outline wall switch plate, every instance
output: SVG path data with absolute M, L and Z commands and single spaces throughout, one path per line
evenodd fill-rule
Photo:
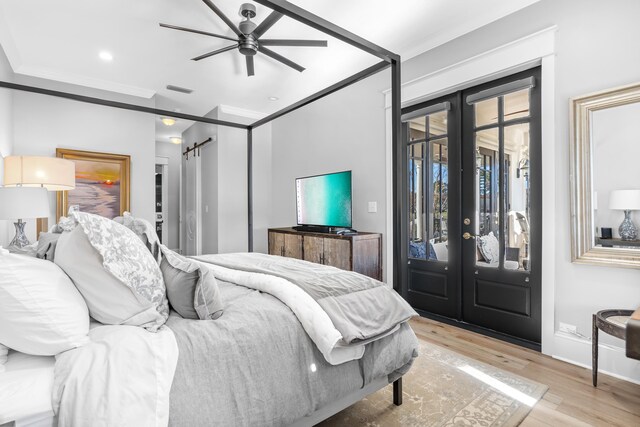
M 377 202 L 373 201 L 374 202 L 368 202 L 368 212 L 371 213 L 376 213 L 377 211 Z
M 559 331 L 571 334 L 576 335 L 578 334 L 576 325 L 566 324 L 568 323 L 559 322 Z
M 208 213 L 209 211 L 209 206 L 207 205 L 205 205 L 205 213 Z

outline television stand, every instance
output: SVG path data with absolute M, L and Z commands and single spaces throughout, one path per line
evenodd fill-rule
M 382 281 L 382 235 L 378 233 L 362 232 L 355 234 L 339 234 L 323 232 L 308 232 L 286 228 L 268 228 L 268 240 L 269 254 L 295 258 L 357 272 Z
M 298 225 L 300 226 L 296 226 L 292 227 L 294 230 L 302 232 L 319 233 L 330 233 L 331 231 L 331 227 L 327 226 L 304 225 Z

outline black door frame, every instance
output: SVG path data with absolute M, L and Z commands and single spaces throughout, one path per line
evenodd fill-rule
M 530 222 L 535 233 L 531 235 L 530 252 L 531 265 L 530 282 L 537 282 L 537 295 L 531 309 L 538 314 L 538 331 L 542 333 L 541 312 L 542 215 L 542 170 L 541 139 L 541 67 L 537 66 L 496 80 L 403 108 L 402 115 L 416 111 L 445 100 L 456 99 L 456 104 L 463 111 L 455 116 L 459 130 L 456 141 L 450 136 L 449 149 L 456 146 L 459 157 L 456 164 L 462 169 L 462 151 L 464 121 L 469 119 L 469 109 L 463 109 L 464 95 L 469 91 L 477 92 L 486 88 L 495 86 L 533 74 L 538 91 L 532 91 L 530 106 L 531 124 L 530 150 L 536 150 L 530 159 L 531 176 L 538 177 L 531 180 L 530 197 Z M 398 219 L 400 233 L 398 237 L 399 249 L 397 256 L 398 266 L 397 276 L 400 282 L 401 295 L 409 301 L 408 267 L 409 257 L 407 240 L 408 232 L 408 196 L 406 146 L 408 125 L 404 124 L 402 128 L 403 133 L 400 143 L 395 147 L 396 161 L 395 188 L 397 188 L 395 204 L 401 213 Z M 444 316 L 415 308 L 421 316 L 429 318 L 539 351 L 541 347 L 540 341 L 534 342 L 516 337 L 484 327 L 469 323 L 463 319 L 463 299 L 458 297 L 458 307 L 454 316 Z M 462 192 L 463 180 L 462 176 L 455 187 L 455 202 L 458 208 L 455 221 L 451 216 L 449 228 L 450 261 L 456 254 L 461 254 L 465 247 L 462 242 Z M 462 259 L 454 261 L 458 266 L 457 294 L 462 296 L 463 272 Z M 449 203 L 451 203 L 453 188 L 450 183 Z M 457 232 L 451 229 L 454 222 Z M 457 270 L 451 264 L 449 270 Z M 450 205 L 450 216 L 453 210 Z

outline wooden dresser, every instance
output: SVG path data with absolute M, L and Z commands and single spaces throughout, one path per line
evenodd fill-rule
M 297 231 L 292 228 L 273 228 L 268 230 L 268 238 L 269 254 L 295 258 L 332 266 L 346 270 L 357 272 L 382 281 L 382 235 L 378 233 L 370 233 L 364 232 L 353 235 L 340 235 L 324 233 L 304 232 Z

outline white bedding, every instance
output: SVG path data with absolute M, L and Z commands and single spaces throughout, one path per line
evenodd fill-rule
M 89 333 L 91 342 L 85 346 L 67 351 L 56 356 L 55 377 L 53 388 L 53 405 L 60 425 L 95 426 L 130 425 L 135 426 L 164 426 L 168 425 L 170 391 L 178 357 L 178 347 L 172 331 L 164 325 L 155 333 L 133 326 L 111 325 L 94 327 Z
M 15 420 L 22 420 L 51 419 L 54 415 L 51 399 L 51 392 L 53 387 L 55 358 L 51 356 L 34 356 L 16 352 L 10 352 L 7 363 L 5 365 L 5 371 L 0 373 L 0 425 Z

